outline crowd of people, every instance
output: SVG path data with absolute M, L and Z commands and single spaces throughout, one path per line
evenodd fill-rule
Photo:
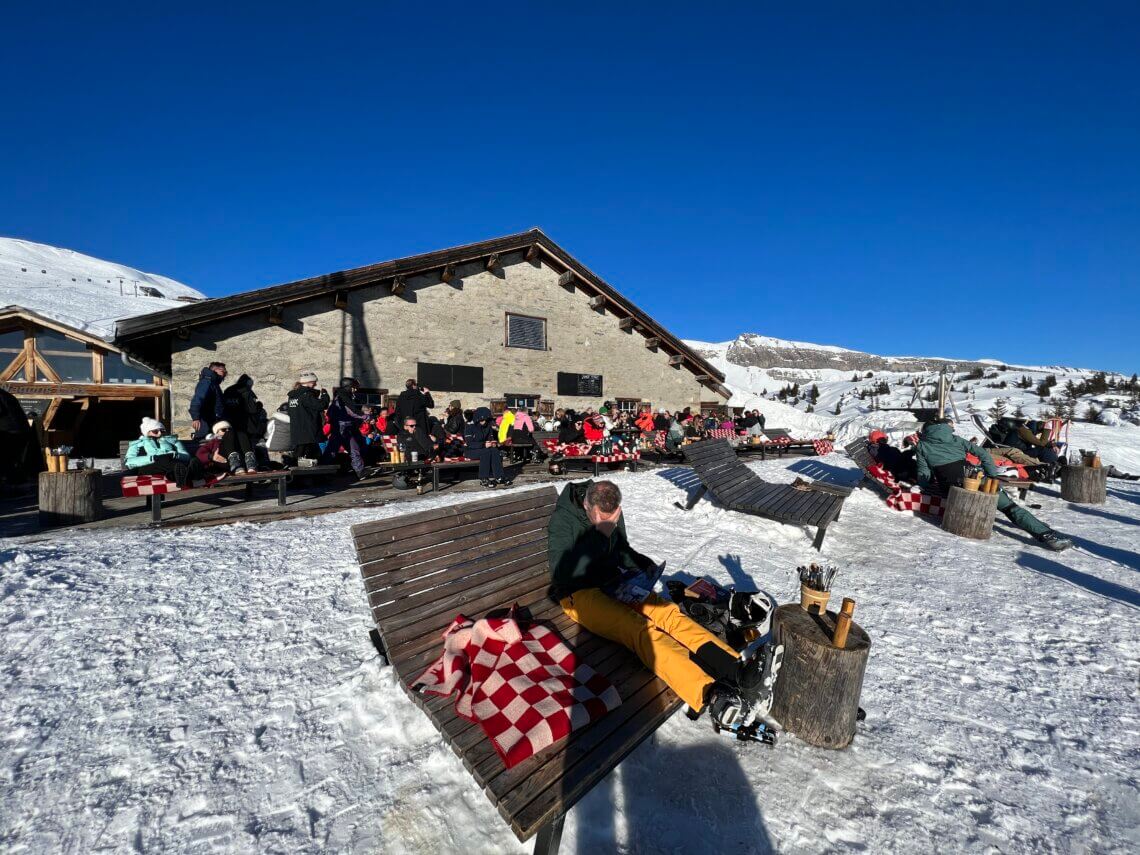
M 361 394 L 358 381 L 344 376 L 331 395 L 313 371 L 301 372 L 278 411 L 287 417 L 290 437 L 287 452 L 292 464 L 305 467 L 336 462 L 343 453 L 355 477 L 364 478 L 367 467 L 388 458 L 388 447 L 394 447 L 412 461 L 427 462 L 464 458 L 479 461 L 479 480 L 489 486 L 510 483 L 504 467 L 504 450 L 509 449 L 517 461 L 543 460 L 547 453 L 535 437 L 536 430 L 556 434 L 558 446 L 578 445 L 604 454 L 633 449 L 639 444 L 653 444 L 660 433 L 666 452 L 674 454 L 686 439 L 700 440 L 716 429 L 761 436 L 765 422 L 759 410 L 747 411 L 734 418 L 725 411 L 709 413 L 642 407 L 637 413 L 614 407 L 612 402 L 582 410 L 558 409 L 551 415 L 540 415 L 523 406 L 511 406 L 495 417 L 487 407 L 464 409 L 459 400 L 452 400 L 439 416 L 431 391 L 409 378 L 398 397 L 384 406 L 371 406 Z M 214 361 L 202 369 L 189 404 L 193 439 L 198 443 L 193 455 L 155 420 L 145 419 L 126 459 L 130 470 L 164 475 L 183 483 L 206 477 L 216 479 L 261 471 L 271 465 L 263 443 L 272 420 L 254 390 L 254 379 L 245 374 L 226 387 L 227 365 Z

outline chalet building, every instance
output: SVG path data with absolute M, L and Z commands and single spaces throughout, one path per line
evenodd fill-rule
M 619 408 L 634 410 L 643 403 L 671 409 L 721 406 L 729 395 L 720 372 L 537 229 L 528 232 L 210 300 L 117 322 L 115 344 L 169 379 L 175 430 L 185 433 L 190 426 L 187 405 L 201 369 L 213 360 L 227 363 L 232 379 L 242 372 L 254 377 L 259 397 L 271 411 L 282 402 L 301 371 L 314 370 L 329 390 L 345 375 L 356 377 L 375 404 L 401 392 L 408 377 L 431 389 L 439 409 L 458 398 L 464 407 L 526 405 L 546 414 L 558 407 L 580 408 L 610 400 Z
M 87 456 L 115 456 L 120 438 L 135 436 L 142 416 L 166 418 L 167 384 L 154 371 L 125 361 L 120 350 L 98 336 L 47 318 L 25 308 L 10 306 L 0 309 L 0 386 L 18 398 L 28 416 L 37 418 L 44 432 L 43 441 L 52 447 L 68 445 Z

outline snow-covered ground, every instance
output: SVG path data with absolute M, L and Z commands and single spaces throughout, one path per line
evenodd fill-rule
M 184 305 L 178 298 L 204 299 L 199 291 L 167 277 L 146 273 L 124 265 L 96 258 L 71 250 L 28 241 L 0 237 L 0 307 L 16 305 L 77 329 L 84 330 L 109 340 L 113 336 L 114 321 L 125 317 L 151 313 Z
M 70 531 L 0 543 L 0 613 L 4 643 L 0 717 L 0 849 L 9 852 L 526 852 L 422 714 L 405 697 L 368 642 L 369 620 L 350 540 L 350 524 L 462 500 L 444 495 L 419 502 L 267 524 L 164 530 Z M 1006 527 L 988 543 L 955 539 L 924 519 L 895 513 L 868 491 L 855 491 L 827 538 L 822 556 L 841 567 L 835 595 L 857 599 L 856 617 L 874 639 L 862 701 L 868 715 L 850 749 L 838 753 L 811 748 L 787 735 L 775 749 L 726 742 L 702 722 L 676 715 L 576 807 L 568 818 L 562 852 L 1020 852 L 1140 852 L 1140 708 L 1136 699 L 1140 656 L 1140 485 L 1113 481 L 1104 507 L 1071 507 L 1049 489 L 1036 495 L 1042 518 L 1075 538 L 1078 547 L 1058 556 L 1043 551 Z M 806 531 L 732 513 L 704 500 L 688 515 L 672 506 L 692 479 L 687 469 L 616 475 L 623 489 L 632 542 L 683 574 L 768 590 L 785 602 L 796 596 L 795 567 L 816 557 Z M 751 464 L 770 479 L 854 471 L 844 456 Z

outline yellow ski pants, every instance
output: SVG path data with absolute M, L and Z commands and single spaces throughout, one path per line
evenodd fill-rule
M 560 601 L 563 611 L 573 620 L 592 632 L 624 646 L 634 652 L 645 665 L 695 710 L 700 711 L 704 706 L 707 690 L 716 680 L 706 668 L 723 673 L 726 678 L 739 660 L 739 655 L 733 648 L 680 611 L 676 605 L 651 594 L 640 606 L 632 607 L 612 598 L 598 588 L 578 590 Z

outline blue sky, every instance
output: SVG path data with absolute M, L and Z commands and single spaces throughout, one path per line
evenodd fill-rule
M 1049 4 L 577 4 L 564 15 L 551 4 L 250 4 L 215 6 L 16 5 L 5 11 L 3 130 L 0 134 L 0 234 L 60 245 L 171 276 L 218 295 L 538 227 L 682 337 L 724 341 L 746 331 L 887 353 L 999 358 L 1022 363 L 1063 363 L 1133 372 L 1140 364 L 1140 6 L 1134 3 Z

